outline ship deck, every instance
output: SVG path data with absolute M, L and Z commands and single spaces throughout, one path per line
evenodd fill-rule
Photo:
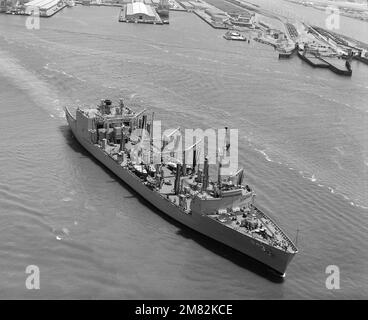
M 254 210 L 249 211 L 233 210 L 232 212 L 216 213 L 208 215 L 208 217 L 220 223 L 226 227 L 230 228 L 253 239 L 278 249 L 292 253 L 296 253 L 297 249 L 279 227 L 268 217 L 254 206 Z M 160 188 L 156 188 L 157 192 L 175 205 L 180 207 L 184 213 L 191 214 L 190 206 L 192 198 L 201 190 L 202 184 L 195 181 L 195 177 L 190 175 L 181 178 L 182 189 L 186 189 L 186 193 L 179 195 L 175 194 L 175 171 L 170 169 L 167 165 L 162 166 L 163 178 L 163 182 Z M 119 144 L 107 144 L 104 150 L 108 155 L 118 162 Z M 127 157 L 124 155 L 124 159 L 120 164 L 122 167 L 129 168 Z M 255 224 L 258 227 L 250 228 L 244 225 L 248 222 Z M 207 190 L 211 190 L 213 187 L 210 182 Z M 95 146 L 102 149 L 100 145 L 96 144 Z M 207 197 L 212 197 L 208 192 Z M 133 163 L 136 167 L 140 166 Z M 142 183 L 145 181 L 142 178 Z
M 180 205 L 180 197 L 175 194 L 174 185 L 175 187 L 175 173 L 166 166 L 162 166 L 163 174 L 163 183 L 160 189 L 156 190 L 159 194 L 166 198 L 171 202 L 176 205 Z M 110 144 L 106 146 L 104 151 L 116 161 L 118 161 L 118 155 L 120 148 L 120 144 Z M 181 201 L 185 202 L 180 206 L 182 210 L 186 213 L 190 214 L 190 209 L 191 199 L 190 197 L 186 197 Z M 194 181 L 194 177 L 187 176 L 182 179 L 183 187 L 189 186 L 191 184 L 196 184 Z M 123 161 L 119 164 L 123 167 L 128 167 L 127 157 L 125 156 Z M 101 148 L 99 144 L 95 144 L 96 147 Z M 193 195 L 193 192 L 191 192 L 187 195 Z
M 240 211 L 220 214 L 214 214 L 208 216 L 225 226 L 250 237 L 258 241 L 287 252 L 294 253 L 296 249 L 291 242 L 276 224 L 263 213 L 256 208 L 253 212 L 244 213 Z M 252 230 L 244 225 L 245 222 L 252 222 L 257 224 L 256 228 Z

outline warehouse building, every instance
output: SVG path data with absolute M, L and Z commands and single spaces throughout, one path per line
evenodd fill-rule
M 156 19 L 156 15 L 153 8 L 152 7 L 141 2 L 135 2 L 127 4 L 126 19 L 136 21 L 140 20 L 147 21 L 153 21 Z
M 7 10 L 7 1 L 5 0 L 0 0 L 0 12 L 6 12 Z
M 124 6 L 120 14 L 119 21 L 122 22 L 147 23 L 156 24 L 163 24 L 163 23 L 160 17 L 153 6 L 145 4 L 144 2 L 133 2 L 125 5 Z
M 244 27 L 253 28 L 254 26 L 254 22 L 255 14 L 247 11 L 243 11 L 239 13 L 238 12 L 230 13 L 229 14 L 231 23 L 234 25 Z

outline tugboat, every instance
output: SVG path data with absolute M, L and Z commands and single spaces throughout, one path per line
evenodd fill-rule
M 185 156 L 185 150 L 181 161 L 175 151 L 170 151 L 170 158 L 164 151 L 168 141 L 166 137 L 157 143 L 153 138 L 154 121 L 145 114 L 146 110 L 135 112 L 124 105 L 123 100 L 117 105 L 113 105 L 111 100 L 102 100 L 98 107 L 82 109 L 78 107 L 74 116 L 67 106 L 65 109 L 66 119 L 74 136 L 89 153 L 151 204 L 167 215 L 194 230 L 226 245 L 262 263 L 280 276 L 284 276 L 288 265 L 298 251 L 295 245 L 274 221 L 255 204 L 256 192 L 249 186 L 243 184 L 244 173 L 242 169 L 224 178 L 221 173 L 223 158 L 217 159 L 218 175 L 214 182 L 209 177 L 209 161 L 205 156 L 200 169 L 199 153 L 197 147 L 199 142 L 190 147 L 193 157 Z M 224 143 L 223 153 L 230 150 L 230 143 Z
M 246 41 L 247 40 L 245 36 L 241 35 L 239 32 L 233 31 L 227 31 L 223 37 L 227 40 L 244 41 Z

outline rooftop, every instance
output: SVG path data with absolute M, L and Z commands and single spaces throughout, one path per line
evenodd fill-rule
M 155 17 L 155 15 L 151 6 L 147 5 L 142 2 L 134 2 L 132 3 L 128 3 L 127 6 L 127 15 L 144 14 L 148 16 Z
M 60 1 L 58 0 L 34 0 L 25 4 L 25 6 L 26 6 L 43 7 L 52 4 L 56 4 Z

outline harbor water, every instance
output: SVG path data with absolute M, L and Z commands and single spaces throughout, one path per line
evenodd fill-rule
M 65 9 L 50 19 L 41 19 L 40 30 L 27 30 L 24 16 L 0 15 L 0 298 L 173 299 L 235 299 L 366 298 L 368 293 L 368 254 L 366 249 L 368 226 L 367 170 L 368 166 L 368 66 L 353 60 L 353 77 L 341 77 L 327 70 L 314 69 L 296 57 L 280 61 L 272 47 L 258 44 L 223 40 L 224 30 L 215 30 L 192 13 L 170 12 L 170 25 L 160 26 L 117 23 L 120 8 L 78 6 Z M 289 266 L 285 280 L 280 280 L 246 257 L 188 229 L 161 214 L 88 155 L 70 134 L 63 112 L 63 105 L 93 105 L 103 98 L 118 100 L 120 96 L 135 109 L 149 108 L 166 127 L 201 128 L 222 128 L 226 126 L 239 130 L 239 163 L 245 170 L 245 180 L 257 191 L 257 201 L 294 240 L 298 229 L 297 245 L 300 251 Z M 40 270 L 40 290 L 27 290 L 25 268 L 36 264 Z M 340 268 L 340 290 L 326 289 L 326 268 L 331 264 Z M 355 36 L 362 39 L 365 31 L 361 29 Z M 298 10 L 312 10 L 300 6 Z

